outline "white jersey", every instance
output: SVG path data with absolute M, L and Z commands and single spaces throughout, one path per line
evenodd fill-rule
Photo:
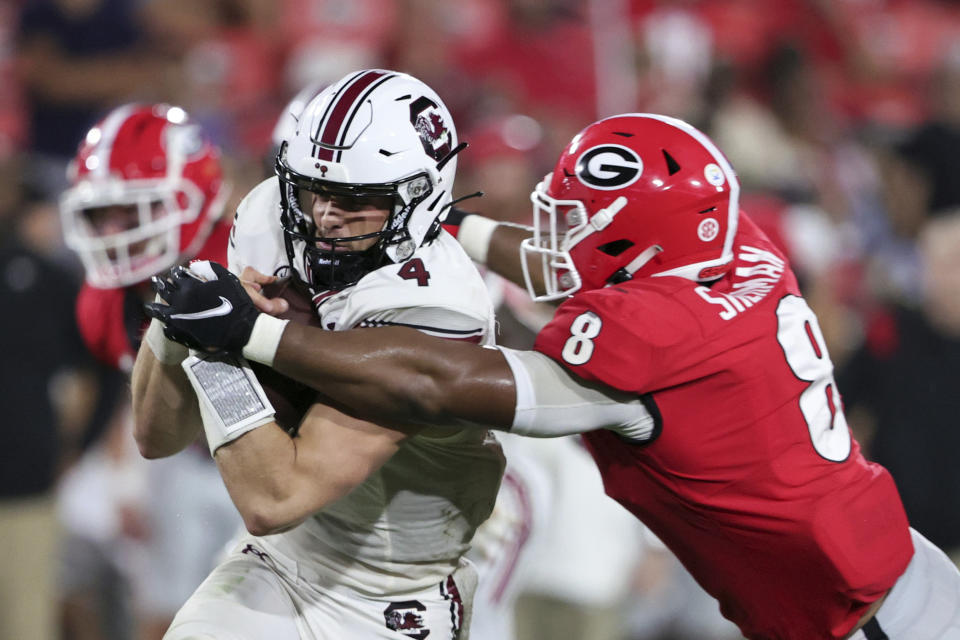
M 339 585 L 373 596 L 416 590 L 439 582 L 456 569 L 476 529 L 491 513 L 504 466 L 503 454 L 492 433 L 476 429 L 454 431 L 446 428 L 422 432 L 403 441 L 398 452 L 381 468 L 345 497 L 325 508 L 293 530 L 259 539 L 264 547 L 296 560 L 326 585 Z M 438 238 L 418 249 L 406 262 L 382 266 L 343 291 L 318 293 L 313 299 L 324 328 L 332 331 L 364 326 L 405 325 L 442 337 L 492 345 L 494 326 L 493 309 L 480 274 L 452 236 L 443 232 Z M 257 186 L 240 204 L 231 239 L 228 266 L 236 274 L 247 265 L 269 275 L 288 263 L 279 223 L 280 195 L 276 180 L 269 180 Z

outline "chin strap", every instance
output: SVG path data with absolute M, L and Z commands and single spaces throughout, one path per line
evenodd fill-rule
M 590 217 L 588 222 L 581 228 L 566 239 L 566 246 L 567 250 L 575 246 L 585 238 L 596 231 L 600 231 L 607 227 L 612 222 L 614 218 L 628 203 L 628 199 L 624 196 L 620 196 L 609 205 L 599 210 Z
M 609 278 L 606 286 L 610 286 L 624 282 L 632 279 L 633 275 L 658 254 L 664 250 L 660 245 L 652 245 L 643 251 L 629 263 L 617 271 Z
M 481 197 L 484 195 L 484 191 L 479 191 L 454 199 L 449 202 L 442 207 L 440 212 L 441 214 L 448 209 L 452 208 L 457 204 L 463 201 L 474 198 Z

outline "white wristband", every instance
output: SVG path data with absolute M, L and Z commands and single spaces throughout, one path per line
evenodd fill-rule
M 197 396 L 204 429 L 211 455 L 220 447 L 238 438 L 249 431 L 274 421 L 275 411 L 259 381 L 244 358 L 224 353 L 191 355 L 182 362 L 182 366 Z
M 188 355 L 188 348 L 169 339 L 163 334 L 164 326 L 159 320 L 153 318 L 150 323 L 143 339 L 153 353 L 157 360 L 164 364 L 169 365 L 180 364 Z
M 457 238 L 464 250 L 471 259 L 480 264 L 485 264 L 491 239 L 495 229 L 499 223 L 495 220 L 476 214 L 464 216 L 457 234 Z
M 249 359 L 272 367 L 275 356 L 284 330 L 289 320 L 274 317 L 262 312 L 256 320 L 249 340 L 242 350 L 242 355 Z

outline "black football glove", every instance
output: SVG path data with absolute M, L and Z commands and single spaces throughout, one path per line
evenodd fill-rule
M 203 279 L 183 266 L 175 266 L 165 274 L 151 278 L 152 288 L 166 304 L 158 303 L 146 303 L 144 307 L 147 315 L 160 321 L 165 325 L 164 334 L 169 339 L 194 349 L 209 351 L 226 351 L 239 353 L 249 340 L 255 322 L 260 312 L 254 305 L 239 279 L 220 264 L 210 261 L 210 266 L 216 279 Z

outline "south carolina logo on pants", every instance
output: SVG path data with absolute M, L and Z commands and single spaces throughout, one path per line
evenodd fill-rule
M 424 627 L 423 613 L 427 609 L 422 603 L 416 600 L 411 600 L 392 603 L 383 611 L 386 627 L 391 630 L 396 631 L 411 638 L 422 640 L 429 637 L 430 631 Z

